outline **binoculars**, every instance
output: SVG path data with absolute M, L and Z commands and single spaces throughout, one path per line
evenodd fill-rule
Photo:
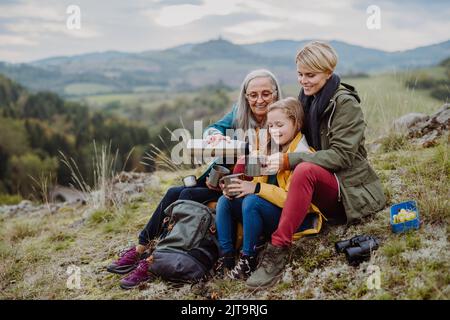
M 362 262 L 369 260 L 372 251 L 378 249 L 379 245 L 379 241 L 375 238 L 371 236 L 364 235 L 360 235 L 352 238 L 348 240 L 339 241 L 335 243 L 335 248 L 338 253 L 345 253 L 348 262 L 352 265 L 357 265 Z

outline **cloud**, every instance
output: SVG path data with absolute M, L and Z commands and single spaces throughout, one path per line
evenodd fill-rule
M 148 10 L 144 13 L 153 19 L 159 25 L 165 27 L 176 27 L 188 24 L 211 15 L 220 15 L 218 16 L 227 15 L 239 11 L 239 7 L 236 5 L 241 1 L 229 0 L 225 1 L 205 0 L 202 4 L 186 4 L 165 6 L 158 10 Z
M 38 39 L 44 34 L 46 38 L 52 35 L 61 35 L 78 38 L 94 38 L 100 35 L 97 31 L 82 25 L 81 29 L 68 29 L 66 25 L 65 21 L 61 22 L 38 22 L 31 20 L 23 20 L 17 23 L 5 24 L 5 29 L 11 32 L 24 35 L 32 39 Z
M 38 42 L 28 39 L 24 37 L 12 35 L 6 35 L 0 34 L 0 47 L 19 46 L 34 46 L 38 44 Z
M 353 44 L 390 51 L 408 49 L 448 40 L 450 36 L 450 8 L 448 1 L 432 1 L 418 0 L 393 2 L 385 0 L 344 0 L 330 2 L 326 0 L 305 1 L 279 0 L 132 0 L 128 1 L 118 0 L 103 1 L 81 0 L 2 0 L 0 6 L 0 60 L 10 59 L 12 52 L 18 52 L 16 59 L 32 60 L 57 55 L 70 55 L 95 51 L 116 50 L 132 52 L 172 47 L 183 44 L 207 41 L 221 35 L 236 43 L 251 43 L 279 39 L 303 40 L 308 39 L 340 40 Z M 81 30 L 70 30 L 66 29 L 67 5 L 76 4 L 81 7 Z M 368 30 L 366 26 L 367 15 L 366 10 L 372 3 L 381 7 L 381 30 Z
M 267 31 L 277 29 L 282 26 L 282 22 L 277 22 L 265 21 L 262 20 L 258 21 L 254 21 L 241 23 L 236 25 L 225 28 L 224 31 L 227 32 L 237 34 L 243 36 L 251 36 L 257 34 L 263 33 Z
M 8 2 L 10 3 L 0 5 L 0 17 L 4 34 L 0 35 L 0 40 L 1 46 L 36 46 L 43 42 L 44 39 L 61 36 L 65 37 L 85 39 L 94 38 L 100 36 L 100 33 L 91 27 L 87 27 L 82 24 L 80 29 L 69 30 L 66 25 L 66 20 L 68 16 L 66 12 L 67 7 L 62 3 L 55 4 L 42 2 L 23 1 L 18 3 Z
M 20 51 L 14 50 L 8 50 L 0 49 L 0 56 L 2 60 L 12 62 L 18 62 L 23 61 L 28 58 L 27 57 L 25 53 Z
M 30 18 L 48 21 L 62 21 L 66 18 L 57 7 L 51 6 L 53 7 L 46 6 L 41 3 L 33 2 L 24 2 L 22 3 L 12 3 L 0 5 L 0 18 L 6 18 L 10 19 L 17 18 Z
M 298 4 L 282 7 L 276 2 L 249 0 L 229 0 L 225 1 L 209 0 L 203 0 L 203 3 L 191 4 L 180 4 L 164 6 L 154 9 L 145 11 L 144 14 L 149 17 L 157 24 L 164 27 L 176 27 L 185 25 L 202 19 L 209 16 L 222 16 L 241 13 L 253 14 L 255 16 L 263 16 L 267 18 L 283 21 L 294 21 L 322 26 L 329 25 L 333 22 L 333 18 L 331 14 L 324 12 L 323 8 L 309 9 L 302 7 L 297 8 Z

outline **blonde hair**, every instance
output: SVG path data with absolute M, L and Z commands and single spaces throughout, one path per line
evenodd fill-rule
M 265 69 L 259 69 L 251 72 L 247 75 L 241 85 L 237 107 L 236 115 L 235 120 L 235 127 L 246 130 L 250 129 L 254 129 L 257 127 L 257 123 L 254 117 L 249 104 L 246 97 L 246 92 L 248 85 L 250 81 L 256 78 L 268 78 L 271 80 L 273 93 L 274 93 L 274 101 L 278 100 L 282 97 L 281 88 L 279 82 L 273 73 Z
M 287 117 L 293 121 L 297 132 L 303 127 L 304 121 L 304 116 L 305 118 L 303 107 L 297 99 L 292 97 L 289 97 L 275 102 L 268 107 L 268 113 L 275 110 L 281 110 Z
M 307 44 L 297 53 L 296 58 L 296 62 L 305 67 L 315 72 L 327 72 L 332 73 L 336 67 L 338 59 L 338 56 L 335 50 L 327 43 L 319 41 L 314 41 Z

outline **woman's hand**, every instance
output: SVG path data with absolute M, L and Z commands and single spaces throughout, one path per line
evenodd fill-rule
M 250 181 L 246 181 L 238 179 L 236 179 L 234 183 L 230 184 L 227 189 L 228 192 L 237 192 L 241 193 L 235 198 L 241 198 L 247 195 L 255 193 L 256 183 Z M 224 193 L 226 196 L 225 192 Z
M 284 153 L 276 153 L 267 157 L 266 160 L 265 166 L 262 167 L 261 170 L 262 175 L 271 175 L 275 174 L 283 168 L 284 157 Z
M 219 134 L 213 134 L 215 135 L 208 136 L 206 139 L 207 143 L 212 145 L 213 147 L 217 145 L 219 142 L 223 140 L 229 141 L 232 139 L 228 136 L 226 136 Z

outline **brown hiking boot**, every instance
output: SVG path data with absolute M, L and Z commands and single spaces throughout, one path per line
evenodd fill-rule
M 247 287 L 254 289 L 265 288 L 273 286 L 280 278 L 284 269 L 285 265 L 287 264 L 289 255 L 289 247 L 278 247 L 274 246 L 270 243 L 268 243 L 267 247 L 263 253 L 263 256 L 260 264 L 255 272 L 253 272 L 246 282 Z

